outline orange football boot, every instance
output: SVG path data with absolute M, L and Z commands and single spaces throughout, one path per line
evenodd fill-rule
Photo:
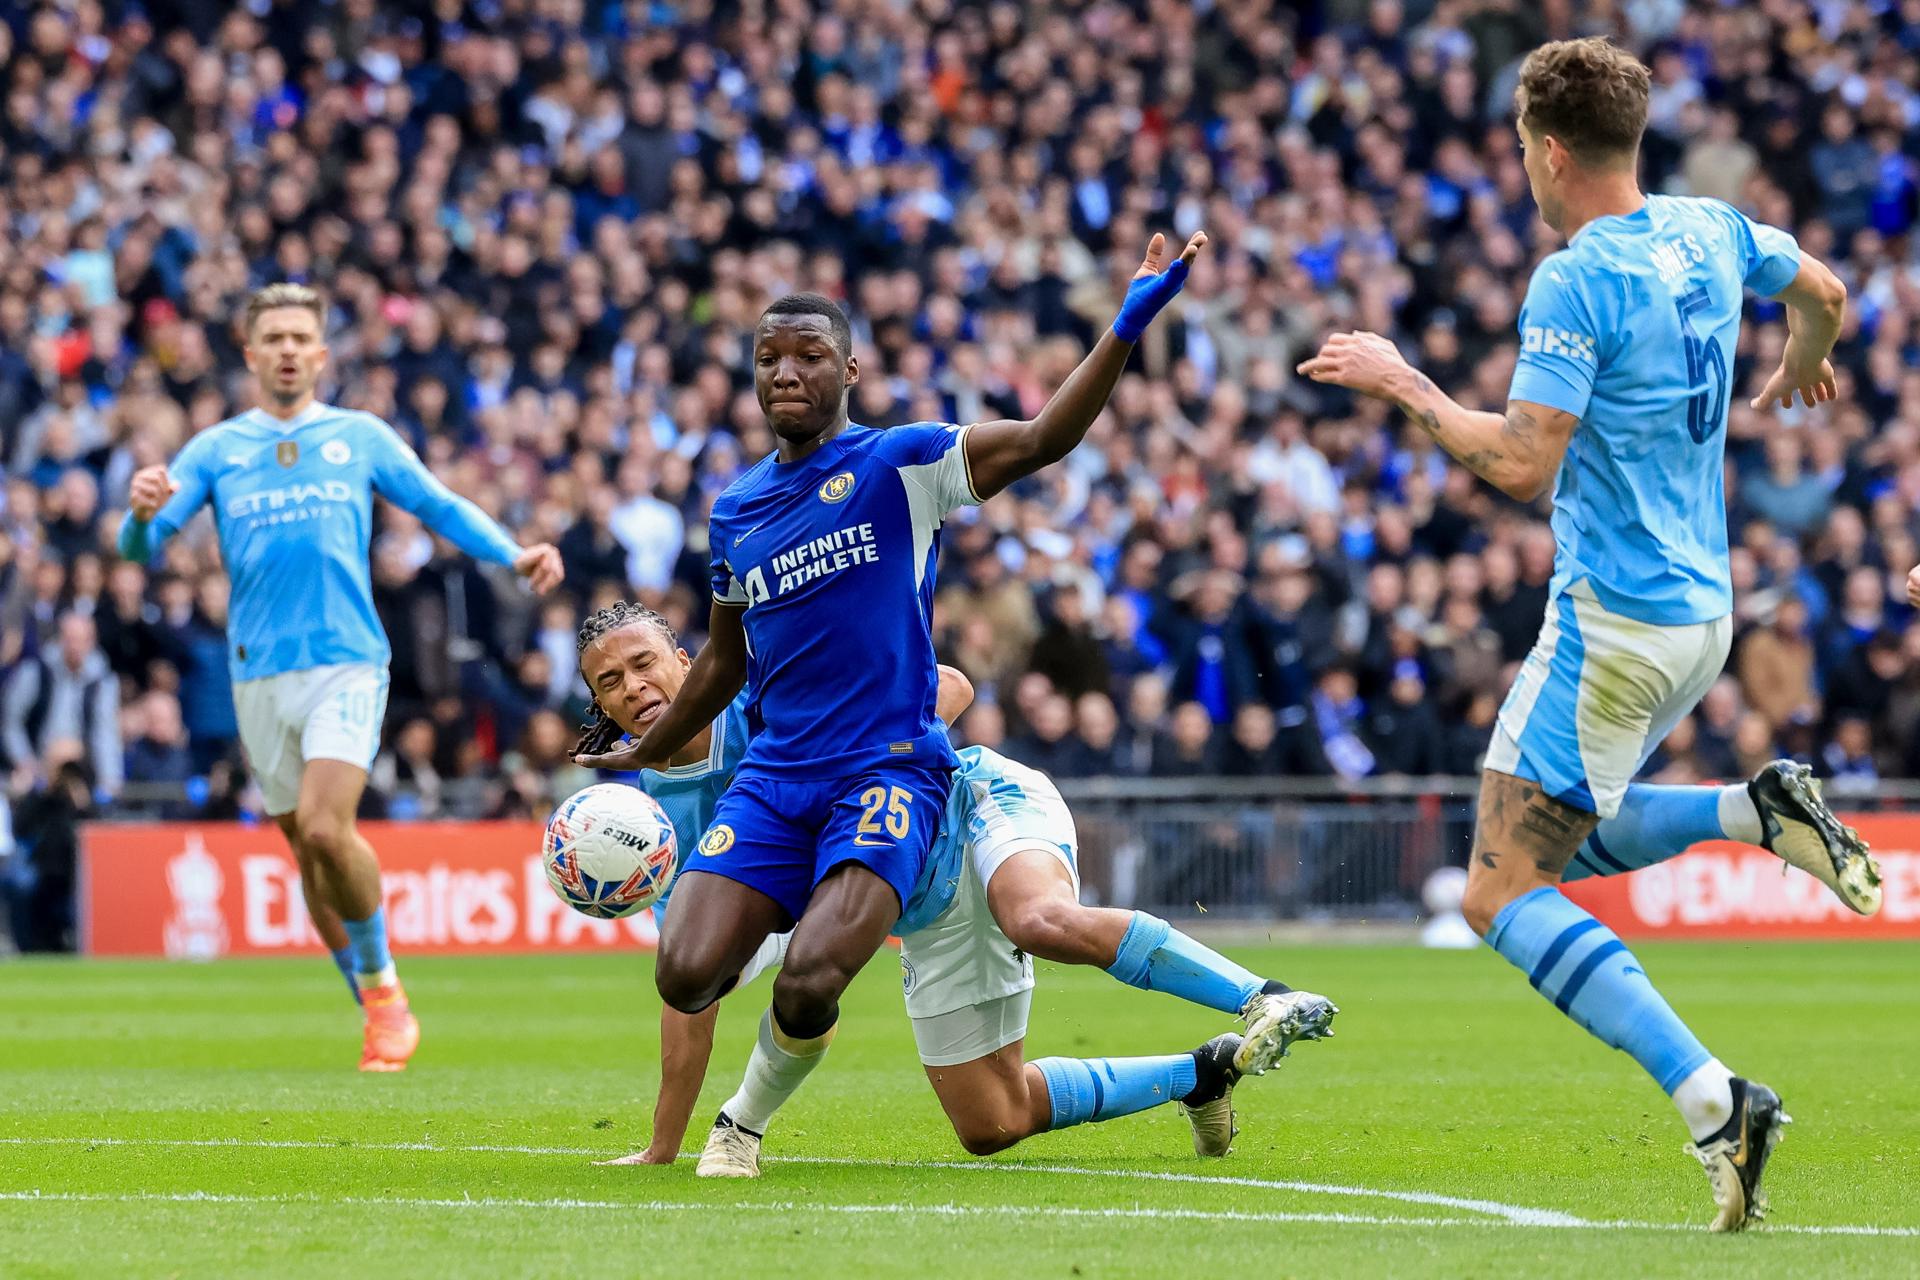
M 396 983 L 363 989 L 361 993 L 365 1014 L 363 1053 L 359 1066 L 362 1071 L 403 1071 L 420 1041 L 420 1026 L 411 1012 L 403 989 Z

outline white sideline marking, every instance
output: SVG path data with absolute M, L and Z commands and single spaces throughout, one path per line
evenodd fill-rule
M 487 1197 L 441 1198 L 413 1197 L 314 1197 L 195 1192 L 78 1193 L 29 1191 L 0 1192 L 0 1203 L 178 1203 L 183 1204 L 345 1206 L 363 1207 L 534 1210 L 572 1209 L 700 1213 L 722 1208 L 730 1213 L 878 1215 L 972 1217 L 1183 1220 L 1419 1227 L 1526 1227 L 1565 1230 L 1621 1230 L 1699 1234 L 1703 1229 L 1691 1224 L 1573 1220 L 1562 1222 L 1522 1221 L 1484 1217 L 1417 1218 L 1322 1212 L 1261 1212 L 1167 1208 L 1080 1207 L 890 1203 L 847 1204 L 789 1201 L 735 1203 Z M 1770 1233 L 1888 1237 L 1920 1236 L 1920 1228 L 1857 1226 L 1779 1225 L 1762 1229 Z
M 947 1161 L 891 1161 L 825 1156 L 770 1157 L 769 1164 L 829 1165 L 854 1167 L 951 1170 L 965 1172 L 1026 1172 L 1245 1187 L 1338 1196 L 1378 1198 L 1419 1205 L 1459 1209 L 1499 1217 L 1522 1225 L 1580 1226 L 1585 1221 L 1567 1213 L 1425 1192 L 1391 1190 L 1308 1182 L 1140 1170 L 1099 1169 L 1079 1166 Z M 590 1148 L 482 1144 L 453 1146 L 421 1142 L 373 1143 L 253 1139 L 156 1139 L 38 1137 L 30 1138 L 0 1138 L 0 1145 L 156 1146 L 171 1147 L 297 1149 L 513 1154 L 546 1156 L 603 1156 L 608 1153 Z
M 1573 1230 L 1615 1230 L 1694 1233 L 1704 1230 L 1694 1224 L 1585 1219 L 1557 1211 L 1428 1193 L 1220 1175 L 1089 1168 L 1080 1166 L 944 1161 L 886 1161 L 847 1157 L 781 1157 L 769 1163 L 879 1168 L 1042 1173 L 1246 1187 L 1377 1198 L 1470 1210 L 1486 1217 L 1400 1217 L 1339 1213 L 1137 1208 L 882 1203 L 841 1205 L 791 1201 L 742 1203 L 510 1198 L 308 1197 L 224 1194 L 207 1192 L 153 1193 L 0 1192 L 0 1202 L 132 1202 L 342 1205 L 433 1208 L 650 1209 L 665 1212 L 727 1210 L 779 1213 L 805 1211 L 853 1215 L 875 1214 L 1145 1219 L 1431 1227 L 1481 1226 Z M 424 1142 L 359 1143 L 314 1140 L 33 1137 L 0 1137 L 0 1145 L 41 1146 L 224 1148 L 498 1154 L 587 1157 L 610 1155 L 605 1149 L 503 1144 L 446 1145 Z M 1777 1223 L 1760 1228 L 1764 1233 L 1920 1239 L 1920 1227 Z

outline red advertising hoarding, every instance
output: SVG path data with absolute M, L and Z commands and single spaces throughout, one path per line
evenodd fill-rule
M 1872 918 L 1862 918 L 1849 911 L 1821 882 L 1750 846 L 1719 842 L 1702 845 L 1675 859 L 1623 876 L 1581 881 L 1567 887 L 1567 894 L 1624 937 L 1815 938 L 1920 938 L 1920 815 L 1842 815 L 1873 847 L 1883 875 L 1883 908 Z
M 319 946 L 304 906 L 296 866 L 277 828 L 224 823 L 90 826 L 84 838 L 80 912 L 83 950 L 95 955 L 201 957 L 298 953 Z M 361 828 L 380 856 L 389 933 L 396 949 L 420 954 L 652 947 L 657 936 L 651 911 L 619 921 L 592 920 L 561 904 L 546 883 L 537 859 L 542 829 L 535 823 L 366 823 Z M 1761 851 L 1734 844 L 1710 844 L 1638 873 L 1568 885 L 1570 895 L 1624 937 L 1815 938 L 1920 938 L 1920 816 L 1873 816 L 1847 818 L 1874 846 L 1884 875 L 1884 906 L 1872 920 L 1854 916 L 1818 882 Z
M 304 905 L 296 865 L 278 828 L 224 823 L 90 826 L 85 833 L 79 909 L 83 951 L 97 955 L 209 958 L 225 955 L 267 955 L 306 952 L 320 945 Z M 380 856 L 389 936 L 396 950 L 417 953 L 513 952 L 556 949 L 597 950 L 653 946 L 657 938 L 650 910 L 618 921 L 593 920 L 567 907 L 551 892 L 539 864 L 541 827 L 529 822 L 475 823 L 366 823 L 360 828 Z

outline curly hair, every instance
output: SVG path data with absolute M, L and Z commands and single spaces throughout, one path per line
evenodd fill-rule
M 659 632 L 670 648 L 677 646 L 678 638 L 673 626 L 663 615 L 643 605 L 626 601 L 618 601 L 591 614 L 583 622 L 576 636 L 576 653 L 583 656 L 586 649 L 606 635 L 629 626 L 648 626 Z M 603 753 L 623 735 L 620 725 L 600 705 L 596 693 L 589 684 L 590 702 L 587 723 L 583 726 L 573 751 L 574 755 Z

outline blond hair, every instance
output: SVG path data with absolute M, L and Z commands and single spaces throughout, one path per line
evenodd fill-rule
M 318 291 L 308 286 L 290 282 L 280 282 L 265 286 L 254 293 L 248 301 L 245 314 L 245 333 L 250 338 L 260 317 L 269 310 L 288 308 L 300 308 L 311 312 L 324 330 L 326 311 L 325 303 Z

